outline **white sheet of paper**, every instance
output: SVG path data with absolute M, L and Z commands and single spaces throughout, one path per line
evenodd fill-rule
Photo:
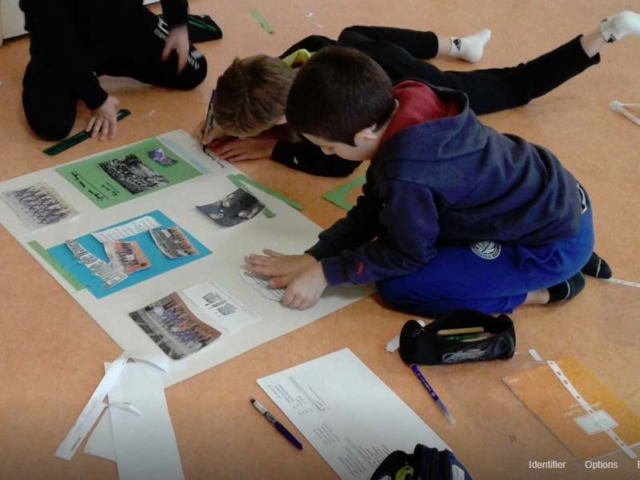
M 116 450 L 112 432 L 110 409 L 107 409 L 102 416 L 85 444 L 84 453 L 106 459 L 115 462 L 117 462 Z
M 107 408 L 95 427 L 85 444 L 84 453 L 106 459 L 115 462 L 117 461 L 115 447 L 115 443 L 113 437 L 111 422 L 110 410 Z M 111 363 L 105 362 L 104 365 L 105 373 L 109 368 Z
M 110 409 L 107 408 L 89 437 L 85 445 L 84 453 L 117 462 L 115 447 L 112 430 Z M 159 368 L 165 372 L 169 371 L 170 368 L 175 369 L 182 369 L 186 364 L 185 362 L 179 363 L 171 363 L 170 359 L 161 352 L 150 354 L 131 354 L 129 358 L 133 358 L 138 362 L 146 363 L 152 366 Z M 105 373 L 112 363 L 104 362 Z
M 95 239 L 102 243 L 120 240 L 161 226 L 152 216 L 146 216 L 139 219 L 120 226 L 108 229 L 92 234 Z
M 417 443 L 440 449 L 449 448 L 443 440 L 363 363 L 347 348 L 257 380 L 262 388 L 342 479 L 355 480 L 369 479 L 377 467 L 387 455 L 396 449 L 412 453 Z
M 109 393 L 109 403 L 129 403 L 141 412 L 141 416 L 115 408 L 110 410 L 119 476 L 120 480 L 184 480 L 176 439 L 167 406 L 162 377 L 162 371 L 145 363 L 128 363 L 121 376 L 119 384 Z
M 115 388 L 128 360 L 129 355 L 124 351 L 112 364 L 97 387 L 73 426 L 54 454 L 54 456 L 67 460 L 71 459 L 84 438 L 91 429 L 100 415 L 106 407 L 104 400 L 108 393 Z
M 85 445 L 84 453 L 116 462 L 116 454 L 112 431 L 110 409 L 106 408 L 88 439 Z M 169 359 L 163 353 L 135 354 L 127 354 L 123 353 L 122 358 L 126 357 L 134 359 L 138 362 L 154 366 L 165 372 L 169 371 L 171 365 L 176 366 L 180 366 L 177 363 L 171 364 Z M 105 373 L 109 371 L 111 363 L 105 361 L 104 365 Z
M 219 327 L 230 334 L 258 321 L 261 317 L 245 305 L 241 303 L 214 282 L 205 282 L 182 291 L 182 293 L 198 307 L 207 316 L 201 320 L 207 321 L 215 328 Z

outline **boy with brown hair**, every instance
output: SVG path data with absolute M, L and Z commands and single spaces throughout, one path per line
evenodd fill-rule
M 206 145 L 214 138 L 225 134 L 240 138 L 234 139 L 216 140 L 210 147 L 219 157 L 232 162 L 268 157 L 291 168 L 316 175 L 329 176 L 347 176 L 360 164 L 346 161 L 335 156 L 326 157 L 314 146 L 300 141 L 287 127 L 284 113 L 286 96 L 295 76 L 293 69 L 310 57 L 311 53 L 333 44 L 351 46 L 362 51 L 379 63 L 394 82 L 410 78 L 422 79 L 431 85 L 463 91 L 469 98 L 470 108 L 479 115 L 517 107 L 545 94 L 600 61 L 599 53 L 611 37 L 609 30 L 637 14 L 630 12 L 623 12 L 607 19 L 591 32 L 577 37 L 556 49 L 533 60 L 514 67 L 479 70 L 465 72 L 443 71 L 423 60 L 446 54 L 450 46 L 459 43 L 475 50 L 475 59 L 479 59 L 490 32 L 486 29 L 472 36 L 456 40 L 438 36 L 434 33 L 387 27 L 372 27 L 354 26 L 343 30 L 336 42 L 325 37 L 311 36 L 294 45 L 278 58 L 261 55 L 236 60 L 218 80 L 214 109 L 217 124 L 212 134 L 203 140 Z
M 410 314 L 433 317 L 464 307 L 488 313 L 509 313 L 524 303 L 544 304 L 572 299 L 586 286 L 581 270 L 593 255 L 594 235 L 590 201 L 583 187 L 549 150 L 513 135 L 502 134 L 480 123 L 470 108 L 468 96 L 458 91 L 434 87 L 420 81 L 408 80 L 393 86 L 387 74 L 375 61 L 353 48 L 329 47 L 314 55 L 300 70 L 289 93 L 286 116 L 292 127 L 326 154 L 336 154 L 347 160 L 371 160 L 363 193 L 348 215 L 320 234 L 319 241 L 303 255 L 284 255 L 271 251 L 246 257 L 247 270 L 270 278 L 272 287 L 288 287 L 282 304 L 302 309 L 315 305 L 326 287 L 347 283 L 361 284 L 375 282 L 380 297 L 387 305 Z
M 204 136 L 203 141 L 219 157 L 231 162 L 268 157 L 291 168 L 315 175 L 336 177 L 350 175 L 359 164 L 334 157 L 326 159 L 319 149 L 300 138 L 287 127 L 284 115 L 287 94 L 295 76 L 296 69 L 304 63 L 316 50 L 338 43 L 326 37 L 314 35 L 306 38 L 291 47 L 279 57 L 257 55 L 235 60 L 218 79 L 214 104 L 215 126 L 209 134 Z M 444 37 L 429 31 L 425 32 L 385 27 L 366 27 L 356 26 L 345 29 L 337 42 L 349 43 L 355 39 L 389 43 L 394 45 L 413 61 L 421 61 L 412 55 L 427 59 L 444 57 L 459 58 L 473 63 L 481 59 L 486 42 L 490 39 L 490 30 L 484 30 L 466 37 Z

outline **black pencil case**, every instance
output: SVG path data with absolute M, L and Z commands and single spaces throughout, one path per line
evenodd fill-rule
M 403 327 L 400 337 L 400 355 L 403 361 L 408 364 L 436 365 L 443 364 L 455 364 L 474 361 L 485 361 L 499 359 L 508 359 L 514 356 L 516 344 L 516 336 L 513 322 L 509 316 L 502 314 L 496 317 L 473 310 L 456 310 L 435 320 L 423 328 L 416 320 L 409 320 Z M 474 329 L 482 330 L 477 339 L 472 335 L 443 335 L 444 331 Z

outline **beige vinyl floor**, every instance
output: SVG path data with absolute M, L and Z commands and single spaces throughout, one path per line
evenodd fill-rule
M 584 293 L 564 306 L 519 308 L 512 316 L 518 333 L 517 355 L 510 361 L 423 368 L 428 377 L 458 421 L 451 427 L 398 356 L 385 353 L 384 346 L 411 317 L 388 310 L 373 296 L 167 389 L 166 395 L 187 480 L 265 478 L 335 479 L 329 465 L 309 446 L 302 453 L 275 439 L 274 432 L 249 409 L 247 398 L 263 395 L 254 380 L 348 346 L 359 357 L 453 448 L 475 479 L 640 479 L 640 464 L 619 452 L 607 459 L 618 463 L 618 469 L 589 470 L 503 385 L 501 378 L 533 367 L 528 350 L 534 348 L 547 359 L 576 358 L 633 411 L 640 416 L 640 289 L 589 279 Z M 117 139 L 108 144 L 89 140 L 53 158 L 41 153 L 50 143 L 36 139 L 27 127 L 20 103 L 22 75 L 28 60 L 28 38 L 9 40 L 0 49 L 0 182 L 175 129 L 192 130 L 204 115 L 207 100 L 216 80 L 233 58 L 258 53 L 278 54 L 305 35 L 318 34 L 335 37 L 342 28 L 355 24 L 380 25 L 433 30 L 442 35 L 466 35 L 488 27 L 494 33 L 481 62 L 473 66 L 460 61 L 437 60 L 439 67 L 459 70 L 511 65 L 537 56 L 581 33 L 592 30 L 603 17 L 625 9 L 640 9 L 640 3 L 630 0 L 395 0 L 296 0 L 191 0 L 191 12 L 211 14 L 225 32 L 222 40 L 199 45 L 209 60 L 209 75 L 202 85 L 191 92 L 172 92 L 126 80 L 104 79 L 104 84 L 133 114 L 122 123 Z M 55 449 L 70 428 L 101 377 L 101 362 L 117 357 L 121 350 L 7 231 L 0 228 L 0 475 L 0 479 L 116 479 L 118 474 L 114 463 L 79 453 L 69 463 L 52 457 Z M 519 109 L 483 117 L 483 121 L 497 130 L 517 134 L 551 149 L 588 189 L 594 205 L 597 251 L 610 262 L 616 278 L 640 283 L 640 217 L 638 210 L 640 183 L 640 127 L 608 109 L 609 102 L 640 103 L 640 38 L 635 37 L 605 47 L 601 63 L 545 97 Z M 320 179 L 293 172 L 267 159 L 242 163 L 238 166 L 253 178 L 306 205 L 306 216 L 326 228 L 343 213 L 320 196 L 346 182 L 342 179 Z M 529 461 L 566 461 L 564 470 L 531 469 Z M 255 7 L 276 30 L 269 36 L 248 12 Z M 89 118 L 86 109 L 81 109 L 75 131 Z M 272 403 L 264 403 L 282 417 Z M 364 165 L 352 177 L 364 174 Z

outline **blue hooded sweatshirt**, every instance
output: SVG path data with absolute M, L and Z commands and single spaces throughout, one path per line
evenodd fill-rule
M 464 244 L 490 240 L 512 245 L 537 246 L 568 238 L 577 232 L 582 212 L 576 180 L 547 149 L 527 142 L 520 137 L 500 133 L 482 124 L 468 107 L 467 96 L 460 92 L 432 87 L 416 81 L 406 81 L 393 88 L 400 105 L 397 113 L 408 108 L 413 117 L 423 107 L 421 89 L 432 89 L 442 103 L 455 105 L 457 114 L 414 124 L 395 133 L 382 142 L 367 171 L 363 194 L 348 215 L 320 234 L 319 242 L 306 252 L 322 261 L 323 273 L 331 286 L 347 282 L 359 284 L 405 275 L 420 269 L 437 254 L 437 243 Z

